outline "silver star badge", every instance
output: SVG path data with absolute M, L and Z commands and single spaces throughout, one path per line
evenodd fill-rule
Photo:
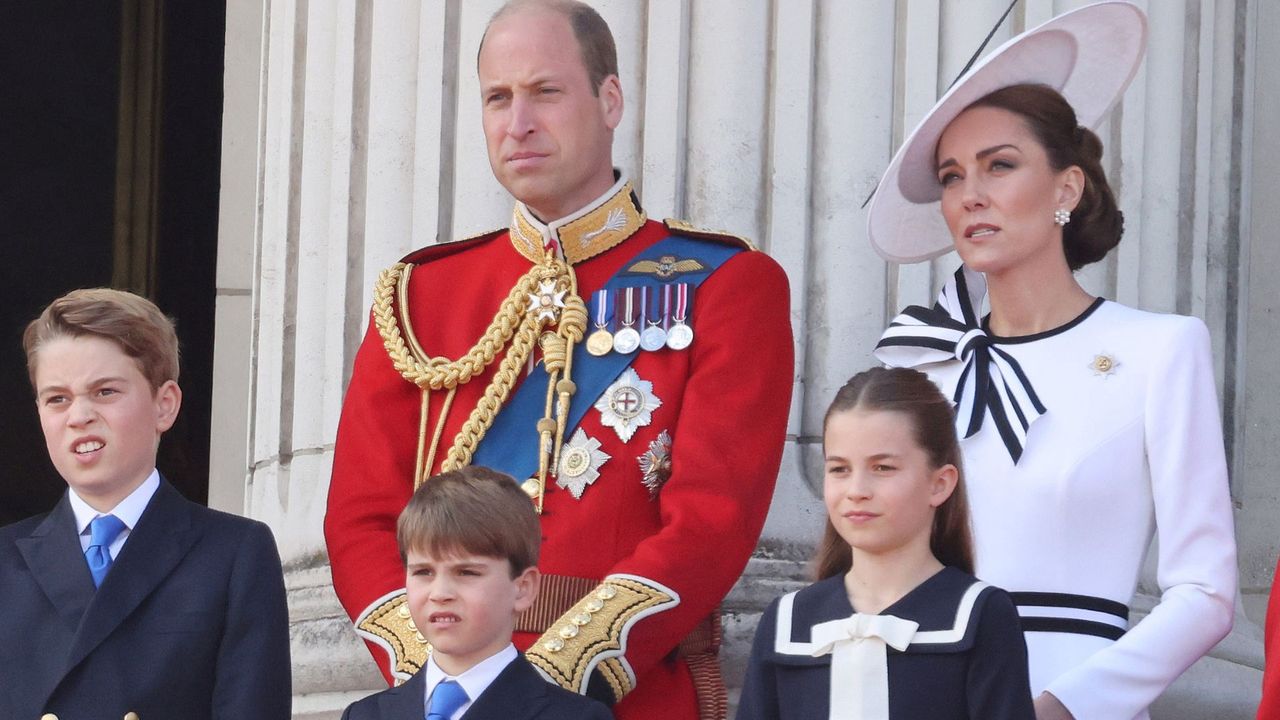
M 548 280 L 540 283 L 537 293 L 528 293 L 529 303 L 527 312 L 536 312 L 539 320 L 546 319 L 555 320 L 559 309 L 564 308 L 565 304 L 563 299 L 567 290 L 556 291 L 554 280 Z
M 562 448 L 556 483 L 559 487 L 569 490 L 575 499 L 580 499 L 587 486 L 592 484 L 598 479 L 600 467 L 612 457 L 600 450 L 601 442 L 586 435 L 579 427 L 572 437 Z
M 629 442 L 638 427 L 648 426 L 652 419 L 652 412 L 661 406 L 662 402 L 653 394 L 651 382 L 641 379 L 633 368 L 629 368 L 599 397 L 594 406 L 601 414 L 601 423 L 615 430 L 623 442 Z

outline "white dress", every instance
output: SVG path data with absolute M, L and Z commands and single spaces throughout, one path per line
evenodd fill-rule
M 977 576 L 1014 594 L 1026 632 L 1033 695 L 1048 689 L 1080 720 L 1147 718 L 1147 708 L 1169 684 L 1229 632 L 1233 616 L 1236 570 L 1232 514 L 1207 328 L 1196 318 L 1145 312 L 1100 299 L 1079 318 L 1053 331 L 1017 338 L 987 337 L 992 348 L 1015 360 L 1045 411 L 1025 429 L 1024 449 L 1016 464 L 989 411 L 979 431 L 961 442 L 975 537 Z M 1158 535 L 1158 580 L 1162 599 L 1147 618 L 1125 632 L 1124 607 L 1132 599 L 1152 534 Z M 920 366 L 952 398 L 966 363 L 954 358 Z

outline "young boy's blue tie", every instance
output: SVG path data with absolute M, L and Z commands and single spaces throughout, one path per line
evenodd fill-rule
M 85 550 L 85 556 L 96 588 L 100 586 L 111 566 L 113 561 L 109 551 L 109 547 L 124 529 L 125 523 L 113 515 L 95 517 L 90 523 L 91 538 L 89 547 Z
M 465 691 L 456 681 L 448 680 L 438 684 L 432 694 L 429 709 L 425 720 L 449 720 L 458 709 L 469 700 Z

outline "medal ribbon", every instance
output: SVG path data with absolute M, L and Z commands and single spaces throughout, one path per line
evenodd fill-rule
M 1015 466 L 1023 453 L 1030 425 L 1047 411 L 1014 357 L 993 344 L 981 325 L 976 312 L 986 292 L 985 280 L 981 274 L 961 266 L 944 287 L 933 307 L 910 306 L 894 319 L 882 335 L 873 354 L 888 366 L 909 367 L 954 360 L 964 363 L 952 400 L 955 405 L 957 430 L 962 438 L 969 438 L 980 430 L 988 411 Z
M 643 330 L 648 321 L 649 315 L 650 288 L 643 285 L 640 289 L 640 316 L 639 321 L 640 329 Z
M 659 293 L 657 288 L 653 288 L 651 293 L 647 293 L 646 303 L 646 321 L 648 325 L 659 326 L 663 324 L 663 300 L 664 294 Z M 669 291 L 669 285 L 663 285 L 664 292 Z M 647 292 L 647 288 L 643 290 Z
M 687 318 L 688 312 L 688 294 L 689 288 L 687 283 L 679 283 L 676 287 L 676 304 L 674 312 L 672 314 L 672 319 L 678 324 L 683 324 Z
M 817 624 L 811 628 L 811 639 L 816 647 L 812 652 L 813 657 L 831 654 L 829 719 L 889 720 L 889 681 L 887 667 L 888 646 L 902 652 L 909 646 L 919 626 L 917 622 L 888 615 L 871 615 L 856 613 L 850 617 Z
M 606 289 L 601 289 L 595 293 L 596 310 L 595 317 L 595 326 L 599 329 L 606 329 L 611 319 L 613 313 L 610 304 L 610 291 Z
M 663 286 L 662 309 L 662 325 L 664 329 L 668 329 L 671 316 L 671 285 L 667 284 Z
M 634 292 L 636 288 L 632 287 L 618 289 L 621 296 L 620 302 L 623 309 L 623 315 L 622 324 L 626 327 L 631 327 L 636 323 L 635 312 Z M 607 290 L 603 290 L 600 292 L 607 292 Z

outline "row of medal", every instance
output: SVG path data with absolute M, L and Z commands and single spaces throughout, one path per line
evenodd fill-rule
M 692 288 L 685 282 L 658 287 L 642 286 L 599 290 L 593 295 L 591 312 L 595 329 L 587 339 L 586 349 L 594 356 L 603 356 L 613 351 L 629 355 L 639 350 L 656 351 L 665 347 L 674 350 L 684 350 L 692 344 L 694 333 L 688 321 Z

